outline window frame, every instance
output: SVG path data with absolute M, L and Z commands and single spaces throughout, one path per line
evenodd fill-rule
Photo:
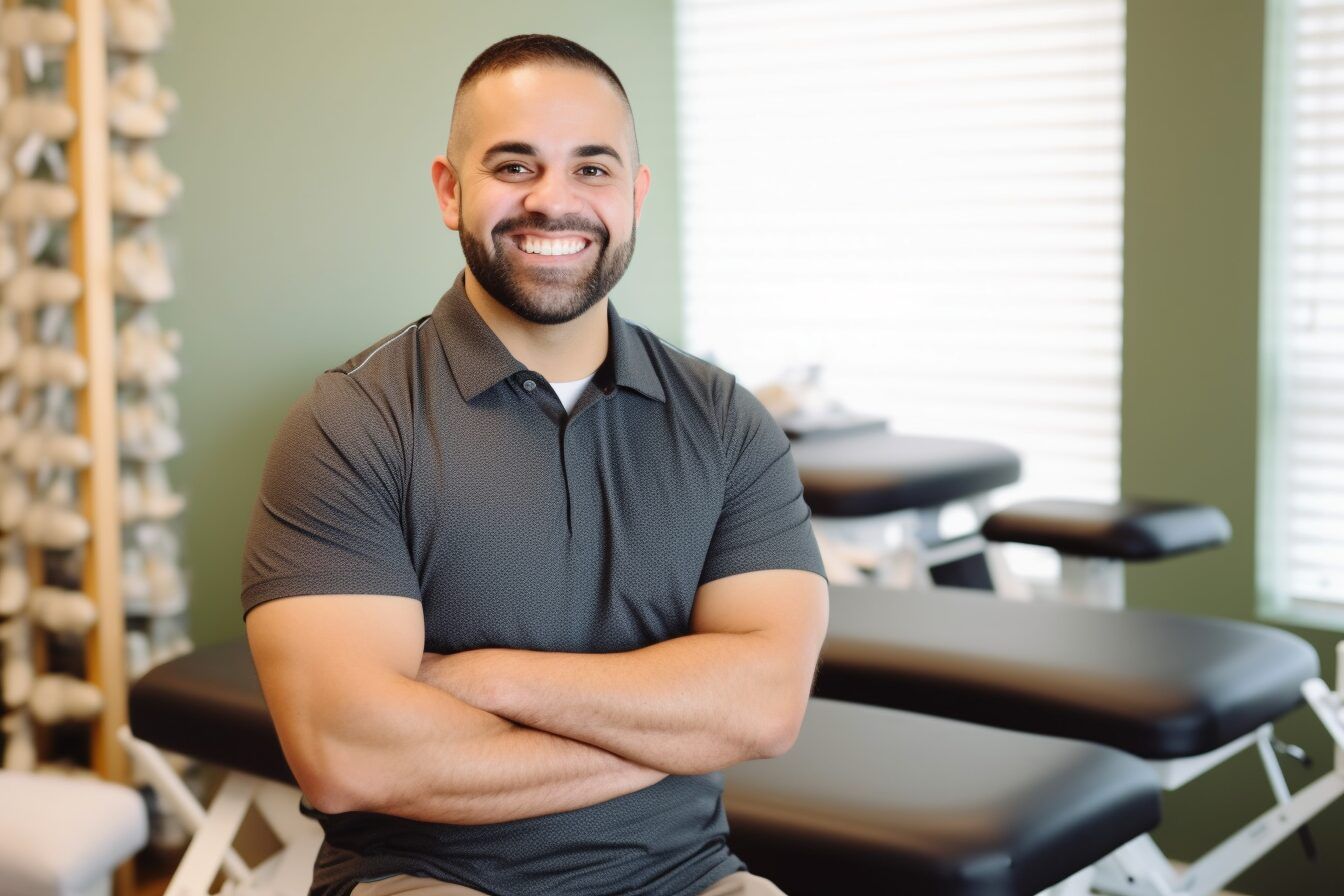
M 1344 593 L 1338 602 L 1292 595 L 1285 560 L 1282 555 L 1283 529 L 1289 522 L 1282 479 L 1285 474 L 1284 398 L 1287 388 L 1284 375 L 1284 306 L 1287 296 L 1289 194 L 1291 190 L 1296 61 L 1297 0 L 1270 0 L 1266 3 L 1262 120 L 1260 288 L 1255 567 L 1256 616 L 1271 622 L 1344 632 Z

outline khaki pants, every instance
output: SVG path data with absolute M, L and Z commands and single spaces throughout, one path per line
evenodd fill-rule
M 458 884 L 447 883 L 431 879 L 401 874 L 375 881 L 358 883 L 352 891 L 351 896 L 484 896 L 480 892 Z M 699 896 L 785 896 L 770 880 L 743 871 L 730 874 L 702 892 Z

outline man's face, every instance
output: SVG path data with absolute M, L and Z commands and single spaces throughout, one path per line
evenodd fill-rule
M 469 271 L 490 295 L 522 318 L 539 324 L 562 323 L 578 316 L 607 295 L 626 270 L 634 248 L 636 223 L 649 182 L 648 168 L 635 168 L 633 130 L 625 104 L 613 86 L 594 72 L 565 66 L 533 65 L 485 76 L 470 87 L 459 102 L 450 161 L 435 160 L 434 177 L 447 226 L 458 230 Z

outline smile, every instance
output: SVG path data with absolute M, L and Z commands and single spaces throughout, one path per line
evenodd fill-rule
M 556 239 L 549 239 L 527 234 L 513 237 L 515 244 L 524 252 L 529 254 L 549 256 L 563 256 L 576 254 L 582 251 L 590 243 L 587 239 L 571 237 Z

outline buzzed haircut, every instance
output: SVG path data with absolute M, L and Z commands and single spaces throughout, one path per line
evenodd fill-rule
M 487 48 L 470 63 L 459 82 L 456 95 L 460 97 L 464 89 L 485 75 L 504 71 L 530 64 L 547 63 L 567 65 L 588 69 L 605 77 L 618 91 L 629 108 L 629 100 L 622 83 L 613 70 L 598 56 L 578 43 L 559 36 L 544 34 L 523 34 L 503 39 Z
M 469 86 L 486 75 L 503 72 L 530 64 L 546 64 L 565 65 L 589 70 L 604 77 L 617 91 L 622 99 L 630 116 L 632 137 L 634 132 L 633 110 L 624 87 L 618 76 L 599 56 L 576 42 L 559 36 L 546 34 L 522 34 L 502 39 L 484 50 L 468 65 L 459 82 L 455 95 L 454 118 L 463 93 Z M 639 159 L 637 137 L 634 148 L 635 160 Z

